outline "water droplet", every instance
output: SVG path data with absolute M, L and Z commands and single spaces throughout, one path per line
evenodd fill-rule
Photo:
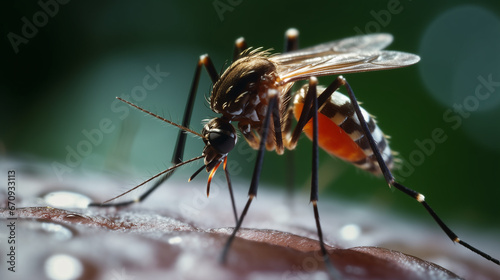
M 178 244 L 182 242 L 182 238 L 178 236 L 174 237 L 172 237 L 168 239 L 168 243 L 171 244 Z
M 23 221 L 23 226 L 33 231 L 36 231 L 42 234 L 46 234 L 55 239 L 62 241 L 71 239 L 74 236 L 75 232 L 68 227 L 64 225 L 52 222 L 48 222 L 41 220 L 33 220 L 31 221 Z
M 50 206 L 58 208 L 86 208 L 91 201 L 89 197 L 79 193 L 67 191 L 56 191 L 54 192 L 50 192 L 43 196 L 43 198 Z
M 357 239 L 360 235 L 361 233 L 361 229 L 358 225 L 354 224 L 346 224 L 348 225 L 344 225 L 340 230 L 340 236 L 345 240 L 353 240 Z
M 56 254 L 48 258 L 45 263 L 44 268 L 46 276 L 50 279 L 57 280 L 63 280 L 76 279 L 82 276 L 83 272 L 83 265 L 81 261 L 74 257 L 66 254 Z
M 65 219 L 69 219 L 73 222 L 85 222 L 89 220 L 91 218 L 82 214 L 76 213 L 71 213 L 64 216 Z
M 73 237 L 73 232 L 68 228 L 62 225 L 54 223 L 48 222 L 44 222 L 40 223 L 41 230 L 42 229 L 47 232 L 53 234 L 54 237 L 59 240 L 67 240 Z

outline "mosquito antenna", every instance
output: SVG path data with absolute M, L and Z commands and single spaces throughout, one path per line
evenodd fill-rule
M 204 138 L 203 135 L 188 128 L 171 121 L 164 118 L 151 112 L 140 107 L 134 104 L 119 97 L 117 97 L 115 98 L 137 109 L 150 115 L 167 123 L 176 127 L 180 128 L 180 129 L 191 133 L 200 137 L 200 138 Z
M 201 155 L 203 156 L 198 156 L 189 160 L 179 163 L 167 169 L 162 171 L 145 181 L 138 185 L 119 195 L 115 197 L 103 202 L 102 204 L 105 204 L 110 202 L 125 195 L 138 188 L 145 184 L 162 175 L 177 168 L 186 164 L 203 158 L 205 156 Z

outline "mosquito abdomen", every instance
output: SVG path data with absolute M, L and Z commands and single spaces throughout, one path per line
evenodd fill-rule
M 357 167 L 375 174 L 380 174 L 381 172 L 375 157 L 366 137 L 362 130 L 360 123 L 355 113 L 349 98 L 336 90 L 331 97 L 318 111 L 318 145 L 324 150 L 333 156 L 340 158 L 353 164 Z M 361 111 L 380 152 L 388 167 L 392 169 L 393 163 L 393 157 L 386 137 L 375 122 L 374 118 L 369 115 L 367 111 L 361 108 Z M 308 85 L 304 85 L 295 95 L 294 106 L 294 114 L 297 119 L 302 111 L 304 99 L 307 92 Z M 312 119 L 304 126 L 303 132 L 312 140 Z M 322 87 L 318 86 L 318 95 L 325 89 Z

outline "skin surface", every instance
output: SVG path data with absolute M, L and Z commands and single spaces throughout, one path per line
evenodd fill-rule
M 264 185 L 234 242 L 225 265 L 218 263 L 222 249 L 235 223 L 227 192 L 221 180 L 213 182 L 210 198 L 206 198 L 204 177 L 190 184 L 173 180 L 167 183 L 152 197 L 143 203 L 124 208 L 95 208 L 77 207 L 81 200 L 90 197 L 95 201 L 103 201 L 133 183 L 109 176 L 76 177 L 63 183 L 52 181 L 38 172 L 29 172 L 25 169 L 18 169 L 17 174 L 23 174 L 23 187 L 16 196 L 17 278 L 22 279 L 36 279 L 43 275 L 50 279 L 52 268 L 49 261 L 54 255 L 70 256 L 79 266 L 73 272 L 79 272 L 77 279 L 226 279 L 328 279 L 320 253 L 311 208 L 304 193 L 298 193 L 292 198 L 287 197 L 285 191 L 269 191 Z M 441 234 L 429 235 L 438 240 L 420 243 L 416 252 L 410 239 L 407 244 L 395 236 L 403 234 L 425 234 L 426 227 L 405 229 L 404 221 L 400 229 L 390 224 L 393 217 L 384 217 L 385 213 L 374 215 L 368 210 L 324 198 L 319 203 L 330 258 L 345 279 L 461 279 L 456 274 L 440 266 L 413 256 L 385 248 L 400 248 L 433 259 L 448 258 L 449 263 L 461 266 L 460 276 L 469 279 L 495 279 L 499 273 L 483 262 L 475 262 L 475 256 L 446 242 L 441 246 L 448 246 L 460 253 L 454 256 L 448 252 L 442 252 L 438 244 L 446 240 Z M 350 241 L 340 239 L 338 228 L 350 222 L 357 222 L 361 229 L 361 235 Z M 243 182 L 234 182 L 238 212 L 246 196 Z M 7 196 L 2 192 L 0 196 L 0 222 L 5 225 L 9 212 L 6 208 Z M 7 231 L 1 229 L 0 234 L 1 245 L 6 246 Z M 0 277 L 11 276 L 2 261 Z M 56 265 L 56 271 L 63 272 L 72 265 Z M 463 259 L 462 255 L 474 260 Z M 365 243 L 375 246 L 361 246 Z M 63 200 L 54 200 L 59 196 Z M 71 191 L 65 194 L 60 191 Z
M 58 252 L 74 256 L 83 262 L 85 274 L 94 275 L 98 278 L 110 271 L 124 269 L 129 274 L 144 277 L 153 277 L 151 270 L 186 279 L 198 279 L 207 273 L 213 273 L 225 279 L 237 277 L 247 278 L 256 272 L 270 278 L 297 279 L 311 277 L 315 274 L 322 275 L 324 268 L 317 241 L 302 236 L 280 231 L 252 229 L 242 229 L 235 241 L 227 264 L 223 266 L 218 263 L 218 258 L 227 237 L 231 232 L 231 228 L 219 228 L 203 229 L 169 216 L 148 211 L 126 210 L 118 212 L 76 214 L 78 212 L 46 207 L 28 207 L 17 210 L 19 228 L 39 244 L 30 249 L 20 249 L 32 255 L 27 258 L 32 259 L 41 253 Z M 330 257 L 342 274 L 348 279 L 460 279 L 456 275 L 436 265 L 399 252 L 376 247 L 359 247 L 343 249 L 328 246 Z M 44 225 L 60 225 L 74 234 L 63 247 L 57 239 L 57 233 L 44 231 Z M 20 263 L 28 260 L 22 256 Z

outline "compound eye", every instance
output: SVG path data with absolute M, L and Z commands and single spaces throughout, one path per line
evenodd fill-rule
M 208 134 L 208 138 L 209 142 L 214 149 L 221 154 L 226 154 L 230 152 L 234 147 L 236 143 L 236 136 L 234 133 L 217 129 L 212 129 Z

